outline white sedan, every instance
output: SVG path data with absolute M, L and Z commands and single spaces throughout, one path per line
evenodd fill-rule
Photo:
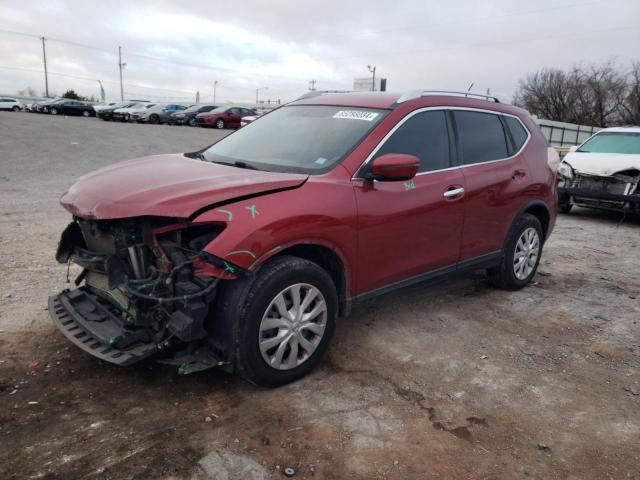
M 574 205 L 607 210 L 630 211 L 640 213 L 640 127 L 617 127 L 600 130 L 579 146 L 573 147 L 557 168 L 559 207 L 562 212 L 568 213 Z

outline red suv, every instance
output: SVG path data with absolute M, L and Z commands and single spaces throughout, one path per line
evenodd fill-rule
M 242 117 L 256 115 L 256 111 L 254 110 L 242 107 L 220 107 L 211 111 L 200 113 L 196 115 L 196 123 L 200 126 L 206 127 L 211 126 L 219 129 L 230 128 L 239 128 Z
M 150 356 L 178 366 L 182 374 L 217 366 L 233 371 L 262 386 L 277 386 L 304 376 L 318 363 L 330 344 L 337 317 L 347 315 L 353 304 L 404 286 L 469 270 L 485 269 L 492 284 L 512 291 L 525 287 L 535 274 L 544 243 L 552 231 L 556 217 L 555 176 L 547 142 L 525 110 L 493 101 L 442 93 L 416 92 L 400 96 L 388 93 L 312 93 L 270 113 L 203 150 L 191 153 L 154 156 L 116 164 L 84 176 L 61 197 L 61 203 L 74 217 L 62 235 L 56 256 L 60 263 L 72 261 L 83 267 L 74 289 L 50 298 L 50 312 L 58 328 L 77 346 L 106 361 L 127 366 Z

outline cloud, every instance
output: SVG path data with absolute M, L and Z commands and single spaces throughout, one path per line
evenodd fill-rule
M 13 93 L 28 86 L 43 90 L 43 80 L 40 36 L 46 36 L 51 90 L 60 93 L 70 87 L 86 95 L 98 94 L 98 78 L 104 83 L 109 98 L 119 98 L 118 46 L 123 46 L 125 92 L 129 97 L 156 99 L 192 99 L 199 90 L 203 100 L 211 100 L 214 80 L 218 81 L 217 98 L 232 101 L 252 101 L 257 87 L 270 87 L 261 96 L 290 100 L 307 90 L 309 80 L 315 79 L 319 89 L 350 89 L 354 77 L 369 76 L 366 64 L 376 64 L 378 76 L 387 77 L 389 89 L 400 90 L 416 88 L 466 89 L 473 82 L 477 91 L 490 90 L 509 100 L 523 75 L 546 66 L 569 67 L 574 64 L 600 62 L 616 57 L 620 65 L 638 58 L 640 3 L 634 0 L 577 0 L 525 2 L 460 0 L 455 2 L 404 0 L 393 2 L 328 0 L 312 3 L 283 0 L 228 2 L 151 0 L 132 2 L 116 0 L 97 3 L 72 0 L 6 0 L 0 4 L 0 93 Z M 5 30 L 35 35 L 31 36 L 9 34 Z

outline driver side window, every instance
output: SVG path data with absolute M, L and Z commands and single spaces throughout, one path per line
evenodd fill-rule
M 390 136 L 376 153 L 374 158 L 389 153 L 397 153 L 414 155 L 420 159 L 420 167 L 418 173 L 444 169 L 451 167 L 448 129 L 445 111 L 440 110 L 417 113 L 401 124 L 395 132 Z

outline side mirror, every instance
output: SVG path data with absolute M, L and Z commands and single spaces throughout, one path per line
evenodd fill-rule
M 569 148 L 569 152 L 573 152 L 577 151 L 577 150 L 579 146 L 575 145 Z
M 412 179 L 418 171 L 420 164 L 420 160 L 415 155 L 388 153 L 376 158 L 371 163 L 370 170 L 366 177 L 368 180 L 391 181 L 402 181 Z

